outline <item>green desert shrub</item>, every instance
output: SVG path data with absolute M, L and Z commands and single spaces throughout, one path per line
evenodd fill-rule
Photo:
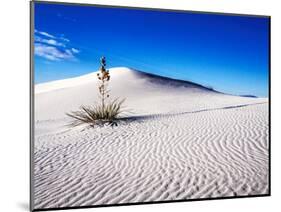
M 66 114 L 69 116 L 74 119 L 73 120 L 72 125 L 77 126 L 86 123 L 93 125 L 102 125 L 107 123 L 111 125 L 118 123 L 116 122 L 122 112 L 124 112 L 122 109 L 122 104 L 124 103 L 124 99 L 122 100 L 115 99 L 115 100 L 104 105 L 86 106 L 81 106 L 79 111 L 73 111 Z
M 100 103 L 92 106 L 81 106 L 78 111 L 74 111 L 65 114 L 73 119 L 71 126 L 75 126 L 80 125 L 86 123 L 93 125 L 101 125 L 108 123 L 115 126 L 117 122 L 116 122 L 120 115 L 123 111 L 123 104 L 125 100 L 123 98 L 122 100 L 116 99 L 112 101 L 109 100 L 110 95 L 109 94 L 108 86 L 110 79 L 110 75 L 108 70 L 106 70 L 106 62 L 105 57 L 101 57 L 101 67 L 97 76 L 99 81 L 99 85 L 98 87 Z

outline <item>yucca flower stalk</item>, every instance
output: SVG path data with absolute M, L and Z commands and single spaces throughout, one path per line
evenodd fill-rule
M 97 76 L 100 81 L 99 90 L 101 100 L 102 104 L 102 108 L 104 111 L 105 106 L 105 102 L 108 97 L 109 99 L 109 96 L 108 83 L 110 79 L 110 75 L 108 70 L 106 70 L 106 61 L 105 57 L 102 57 L 100 60 L 101 64 L 100 71 L 100 73 L 97 73 Z

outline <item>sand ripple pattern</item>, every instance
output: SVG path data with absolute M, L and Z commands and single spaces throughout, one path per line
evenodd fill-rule
M 145 120 L 134 121 L 114 127 L 92 128 L 83 129 L 79 128 L 51 133 L 46 132 L 36 136 L 35 143 L 35 168 L 34 172 L 35 184 L 35 208 L 44 208 L 127 203 L 187 199 L 262 194 L 268 194 L 268 103 L 233 108 L 212 110 L 198 113 L 185 113 L 166 116 L 158 115 Z

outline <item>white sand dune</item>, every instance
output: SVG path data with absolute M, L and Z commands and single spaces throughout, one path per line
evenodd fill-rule
M 36 85 L 35 90 L 35 139 L 34 174 L 35 208 L 46 208 L 142 202 L 249 195 L 268 194 L 268 99 L 242 97 L 223 94 L 194 83 L 165 78 L 132 70 L 127 68 L 110 68 L 112 97 L 126 97 L 126 107 L 132 110 L 131 114 L 126 115 L 130 117 L 115 127 L 81 127 L 71 128 L 66 125 L 72 120 L 64 114 L 78 109 L 81 104 L 86 105 L 92 104 L 97 101 L 97 85 L 96 72 L 79 77 Z

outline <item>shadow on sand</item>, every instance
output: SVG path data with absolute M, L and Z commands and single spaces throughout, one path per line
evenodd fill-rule
M 268 103 L 266 102 L 260 102 L 262 103 L 246 104 L 231 106 L 229 106 L 217 108 L 204 109 L 193 111 L 183 112 L 177 113 L 159 114 L 146 115 L 134 116 L 119 118 L 120 121 L 128 122 L 139 121 L 144 121 L 148 119 L 154 119 L 158 117 L 164 117 L 162 118 L 169 117 L 182 115 L 198 113 L 209 111 L 224 110 L 233 109 L 250 106 L 262 104 Z

